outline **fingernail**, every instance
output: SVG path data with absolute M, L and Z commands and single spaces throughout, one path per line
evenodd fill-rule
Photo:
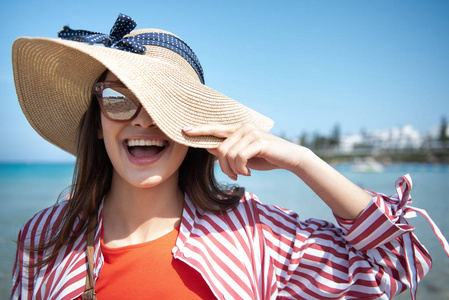
M 193 130 L 193 127 L 189 126 L 185 126 L 183 129 L 184 132 L 188 132 Z
M 247 171 L 239 171 L 238 174 L 244 176 L 249 176 L 251 175 L 251 171 L 248 169 L 245 170 Z
M 232 180 L 236 181 L 237 180 L 237 176 L 229 175 L 227 176 Z
M 246 168 L 246 173 L 245 171 L 244 176 L 250 176 L 251 174 L 251 172 L 249 168 Z

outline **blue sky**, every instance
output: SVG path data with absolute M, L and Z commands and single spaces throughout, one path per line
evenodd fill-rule
M 271 117 L 275 122 L 273 133 L 295 138 L 303 132 L 329 134 L 336 123 L 340 124 L 343 134 L 359 133 L 362 128 L 369 130 L 382 129 L 408 124 L 423 133 L 440 124 L 442 116 L 449 117 L 449 1 L 234 1 L 169 1 L 53 1 L 18 1 L 1 1 L 2 18 L 0 24 L 2 39 L 0 46 L 0 84 L 3 95 L 1 102 L 0 160 L 15 161 L 65 161 L 73 158 L 46 142 L 33 131 L 24 117 L 17 102 L 13 81 L 10 56 L 12 42 L 19 36 L 35 36 L 56 37 L 56 33 L 64 26 L 108 33 L 119 12 L 136 19 L 137 28 L 158 28 L 170 31 L 184 39 L 197 54 L 205 71 L 205 80 L 207 85 Z

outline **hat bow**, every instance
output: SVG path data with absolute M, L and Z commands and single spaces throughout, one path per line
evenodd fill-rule
M 67 26 L 63 26 L 63 30 L 57 33 L 59 38 L 81 42 L 85 42 L 90 44 L 101 43 L 110 48 L 136 53 L 142 53 L 147 50 L 141 41 L 131 38 L 123 38 L 125 35 L 130 33 L 136 26 L 136 22 L 130 17 L 123 14 L 119 14 L 111 30 L 109 35 L 103 33 L 84 30 L 74 30 Z

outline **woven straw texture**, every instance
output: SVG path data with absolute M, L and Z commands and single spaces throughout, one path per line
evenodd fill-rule
M 252 124 L 261 129 L 268 131 L 273 125 L 273 121 L 230 98 L 202 84 L 194 70 L 184 58 L 173 51 L 159 46 L 147 46 L 145 54 L 135 54 L 105 47 L 58 39 L 21 37 L 14 42 L 12 50 L 12 57 L 14 80 L 20 105 L 31 126 L 43 137 L 53 144 L 76 156 L 77 134 L 78 125 L 92 98 L 92 87 L 100 75 L 107 69 L 113 72 L 137 98 L 159 127 L 167 136 L 176 142 L 193 147 L 204 148 L 216 148 L 223 140 L 212 136 L 190 137 L 181 130 L 186 126 L 195 126 L 205 124 Z M 161 30 L 134 30 L 130 35 Z

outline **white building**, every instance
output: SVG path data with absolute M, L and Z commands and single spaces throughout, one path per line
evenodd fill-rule
M 355 135 L 343 136 L 340 142 L 340 151 L 344 153 L 355 152 L 358 150 L 369 150 L 374 151 L 390 149 L 399 150 L 410 149 L 414 149 L 418 150 L 422 147 L 425 140 L 424 136 L 422 135 L 410 125 L 404 125 L 406 126 L 396 127 L 384 130 L 376 130 Z

